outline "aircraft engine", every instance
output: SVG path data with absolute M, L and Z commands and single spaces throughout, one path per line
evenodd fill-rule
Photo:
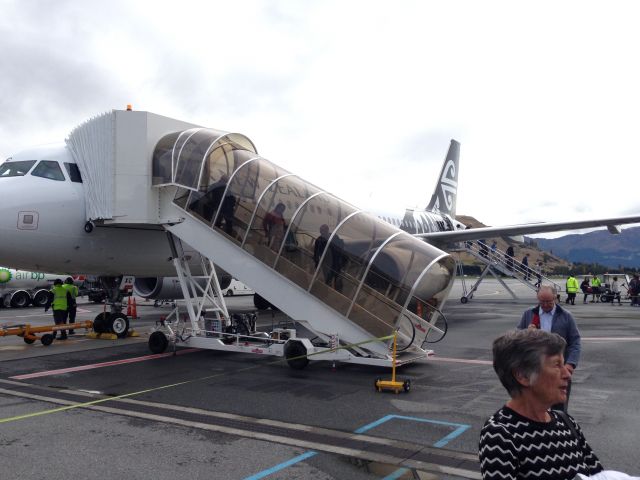
M 183 298 L 181 287 L 177 277 L 136 277 L 133 286 L 133 294 L 146 299 L 173 300 Z M 220 286 L 223 291 L 230 286 L 232 277 L 227 273 L 218 275 Z M 206 277 L 195 277 L 197 284 L 204 288 L 208 278 Z

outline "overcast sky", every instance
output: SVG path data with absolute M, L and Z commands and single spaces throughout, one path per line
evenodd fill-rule
M 0 1 L 0 155 L 3 159 L 28 146 L 63 140 L 70 130 L 91 116 L 127 105 L 218 129 L 243 133 L 252 139 L 263 156 L 363 209 L 401 214 L 406 207 L 426 207 L 451 138 L 461 142 L 458 213 L 470 215 L 489 225 L 629 215 L 640 213 L 640 118 L 639 3 L 631 1 L 393 1 L 136 1 Z

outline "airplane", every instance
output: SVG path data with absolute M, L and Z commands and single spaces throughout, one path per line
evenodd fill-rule
M 452 139 L 433 193 L 427 206 L 423 210 L 407 209 L 403 217 L 391 217 L 387 215 L 379 217 L 414 235 L 440 247 L 456 242 L 478 240 L 494 237 L 510 237 L 516 242 L 522 242 L 522 236 L 526 234 L 546 233 L 597 227 L 607 227 L 612 234 L 620 233 L 619 225 L 635 224 L 640 222 L 640 215 L 558 222 L 546 222 L 501 226 L 494 226 L 470 228 L 456 219 L 456 205 L 458 182 L 460 143 Z
M 59 143 L 26 149 L 8 158 L 0 167 L 0 183 L 3 199 L 0 209 L 0 229 L 3 247 L 0 251 L 0 263 L 11 264 L 20 269 L 38 271 L 58 271 L 73 275 L 88 274 L 110 277 L 117 277 L 126 274 L 138 277 L 173 277 L 176 271 L 170 261 L 171 252 L 163 231 L 152 226 L 133 228 L 97 228 L 85 219 L 85 201 L 87 194 L 79 170 L 66 145 Z M 618 232 L 617 225 L 640 223 L 640 215 L 560 222 L 536 223 L 505 226 L 470 228 L 456 219 L 456 201 L 458 182 L 460 143 L 452 140 L 430 202 L 424 210 L 407 209 L 403 217 L 376 216 L 409 233 L 439 246 L 447 243 L 501 236 L 512 236 L 606 226 L 613 232 Z M 185 255 L 196 257 L 198 253 L 188 248 Z M 28 235 L 33 230 L 37 231 L 37 235 Z
M 132 130 L 127 133 L 130 143 L 144 140 L 147 150 L 153 146 L 153 181 L 141 175 L 130 162 L 133 157 L 123 156 L 128 160 L 118 167 L 124 172 L 110 188 L 104 188 L 87 165 L 79 164 L 68 142 L 31 148 L 12 155 L 0 167 L 0 189 L 4 197 L 0 209 L 0 264 L 9 263 L 22 269 L 96 275 L 107 285 L 117 314 L 120 291 L 118 283 L 123 276 L 146 277 L 175 277 L 177 252 L 167 238 L 167 233 L 179 232 L 184 218 L 162 218 L 164 206 L 147 194 L 140 206 L 133 196 L 154 186 L 159 190 L 175 183 L 178 175 L 195 180 L 193 184 L 178 190 L 173 202 L 183 207 L 187 216 L 197 218 L 199 213 L 190 207 L 203 197 L 198 181 L 213 179 L 215 171 L 203 173 L 208 164 L 203 163 L 199 172 L 180 171 L 181 164 L 173 164 L 174 152 L 179 159 L 190 137 L 217 135 L 216 131 L 172 120 L 180 128 L 169 129 L 151 145 L 148 139 L 136 138 Z M 485 238 L 491 236 L 516 235 L 602 226 L 615 230 L 619 224 L 640 223 L 640 216 L 469 229 L 455 218 L 460 143 L 452 140 L 431 201 L 423 211 L 407 210 L 402 219 L 390 219 L 390 226 L 438 246 L 453 242 Z M 366 224 L 370 218 L 346 203 L 336 203 L 335 198 L 324 192 L 310 193 L 315 187 L 309 184 L 279 181 L 292 175 L 272 165 L 273 198 L 279 197 L 288 210 L 305 216 L 316 229 L 319 224 L 311 220 L 323 218 L 327 224 L 340 213 L 334 207 L 353 212 L 341 220 L 344 224 L 352 216 L 355 223 Z M 109 197 L 116 189 L 122 197 L 117 206 L 136 214 L 146 208 L 162 222 L 120 221 L 120 212 L 93 213 L 103 197 Z M 238 134 L 223 134 L 245 150 L 246 157 L 240 165 L 255 165 L 258 157 L 250 140 Z M 205 250 L 205 243 L 200 242 L 192 247 L 183 243 L 184 251 L 179 258 L 190 259 L 194 274 L 201 274 L 199 251 Z M 132 128 L 138 128 L 138 116 L 122 111 L 113 110 L 116 121 L 131 122 Z M 135 112 L 146 115 L 152 129 L 170 123 L 166 118 L 143 112 Z M 95 169 L 103 168 L 101 152 L 89 149 L 83 161 L 96 161 Z M 255 195 L 258 184 L 249 177 L 242 187 L 247 199 Z M 439 280 L 438 294 L 445 297 L 451 283 L 447 280 L 426 275 L 425 279 Z M 426 250 L 436 261 L 445 261 L 447 254 L 434 246 Z M 309 229 L 305 237 L 291 230 L 297 245 L 313 240 Z M 277 297 L 273 285 L 267 282 L 257 290 L 265 289 L 272 300 Z M 220 263 L 248 270 L 222 255 Z M 167 158 L 170 176 L 160 170 L 155 170 Z M 373 262 L 379 250 L 371 243 L 369 262 Z M 256 287 L 251 280 L 231 272 L 242 281 Z M 285 243 L 277 256 L 283 256 L 289 248 Z M 256 175 L 265 174 L 268 164 L 257 164 L 263 168 Z M 249 234 L 260 233 L 252 229 L 246 231 L 243 242 L 247 240 Z M 380 262 L 387 261 L 396 262 L 399 257 L 387 259 L 380 255 Z M 263 250 L 262 243 L 257 243 L 252 249 Z M 370 265 L 372 275 L 377 274 L 375 265 Z M 310 311 L 300 307 L 301 317 Z M 245 217 L 251 227 L 254 218 Z M 423 339 L 428 328 L 422 325 Z M 237 212 L 236 224 L 242 220 Z M 445 270 L 453 272 L 453 267 L 447 266 Z M 360 244 L 360 252 L 368 246 Z M 445 299 L 437 298 L 440 306 Z M 249 274 L 261 274 L 255 269 Z M 211 151 L 205 148 L 204 157 Z

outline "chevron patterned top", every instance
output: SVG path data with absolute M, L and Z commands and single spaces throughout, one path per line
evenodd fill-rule
M 504 406 L 485 422 L 481 432 L 479 448 L 479 455 L 483 479 L 501 479 L 572 480 L 578 473 L 592 475 L 604 469 L 588 444 L 576 422 L 571 418 L 579 437 L 575 437 L 569 428 L 554 411 L 550 411 L 552 420 L 548 423 L 535 422 Z

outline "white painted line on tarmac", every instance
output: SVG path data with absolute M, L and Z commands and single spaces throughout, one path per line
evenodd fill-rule
M 640 337 L 637 336 L 633 337 L 581 337 L 581 340 L 585 341 L 600 342 L 629 342 L 640 341 Z
M 429 361 L 437 361 L 457 363 L 463 363 L 481 365 L 491 365 L 494 363 L 490 360 L 483 360 L 465 359 L 459 358 L 443 357 L 439 357 L 435 355 L 429 357 Z
M 473 296 L 476 297 L 480 297 L 493 296 L 498 295 L 502 293 L 504 293 L 499 290 L 496 290 L 496 291 L 488 293 L 477 294 L 475 291 Z
M 25 315 L 12 315 L 11 318 L 24 318 L 43 317 L 48 317 L 52 319 L 53 322 L 53 318 L 51 313 L 47 313 L 43 312 L 41 313 L 37 313 Z
M 37 372 L 9 377 L 10 379 L 22 380 L 62 374 L 101 368 L 118 365 L 133 363 L 167 357 L 173 355 L 173 351 L 166 353 L 156 354 L 113 361 L 67 368 L 47 371 Z M 178 355 L 192 353 L 200 349 L 186 349 L 184 350 L 179 350 L 175 353 Z

